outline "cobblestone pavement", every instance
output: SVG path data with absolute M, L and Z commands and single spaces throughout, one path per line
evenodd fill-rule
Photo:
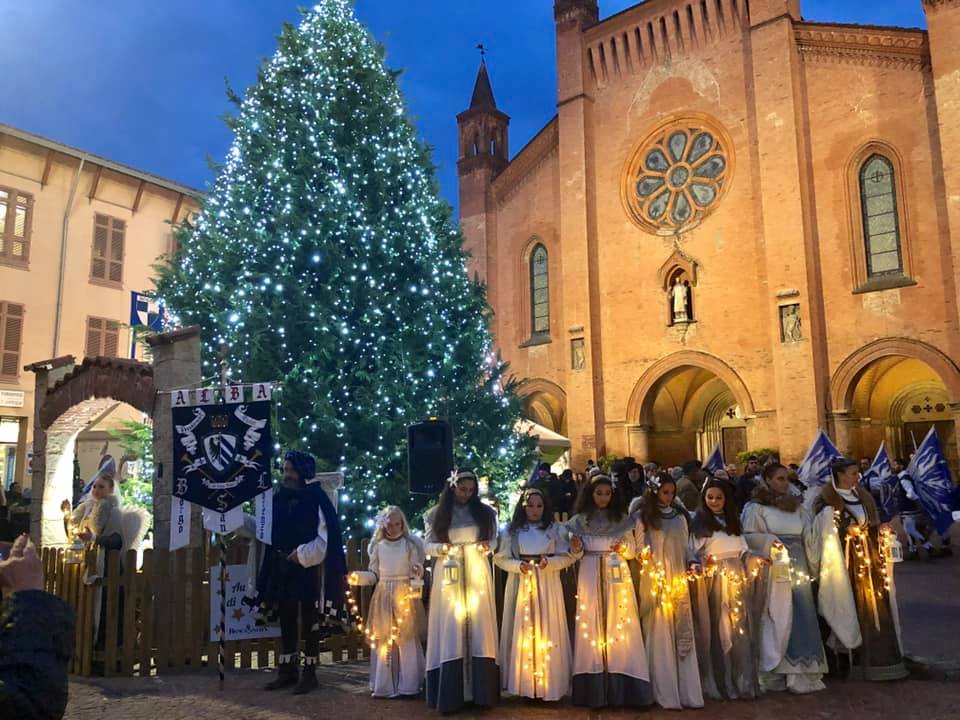
M 442 717 L 418 700 L 377 700 L 367 697 L 365 663 L 322 667 L 319 674 L 323 688 L 308 696 L 293 696 L 287 691 L 266 693 L 259 688 L 272 677 L 272 671 L 236 671 L 227 677 L 226 689 L 220 692 L 215 674 L 176 676 L 143 680 L 134 678 L 82 680 L 71 682 L 69 705 L 65 717 L 69 720 L 198 720 L 236 718 L 247 720 L 296 720 L 301 718 L 347 720 L 354 718 L 400 720 Z M 658 710 L 593 713 L 566 705 L 529 704 L 515 699 L 506 700 L 500 707 L 482 712 L 464 711 L 457 718 L 544 720 L 586 720 L 623 719 L 664 720 L 678 717 L 727 720 L 873 720 L 896 716 L 897 720 L 952 720 L 960 716 L 960 683 L 908 681 L 894 684 L 833 683 L 827 691 L 808 696 L 774 695 L 755 702 L 733 703 L 708 703 L 706 709 L 682 713 Z

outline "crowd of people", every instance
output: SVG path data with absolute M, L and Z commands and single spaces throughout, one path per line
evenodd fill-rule
M 429 705 L 443 712 L 456 712 L 465 705 L 492 706 L 503 693 L 550 702 L 568 698 L 574 705 L 594 708 L 626 706 L 703 707 L 705 699 L 752 699 L 772 690 L 806 693 L 824 689 L 823 678 L 830 673 L 879 681 L 906 678 L 900 641 L 893 570 L 895 535 L 883 522 L 870 490 L 862 486 L 857 461 L 838 458 L 832 466 L 832 480 L 806 500 L 795 469 L 752 457 L 738 476 L 730 466 L 707 474 L 697 463 L 671 470 L 625 461 L 615 466 L 615 476 L 591 465 L 581 480 L 569 472 L 556 477 L 543 465 L 522 492 L 508 522 L 499 527 L 496 511 L 479 497 L 476 475 L 461 469 L 424 517 L 425 537 L 413 533 L 401 509 L 389 506 L 379 514 L 367 571 L 350 575 L 353 585 L 375 585 L 365 631 L 371 646 L 370 690 L 376 697 L 424 694 Z M 501 614 L 498 619 L 493 565 L 508 573 Z M 427 617 L 420 585 L 429 558 L 434 559 Z M 564 593 L 565 569 L 575 567 L 576 594 Z

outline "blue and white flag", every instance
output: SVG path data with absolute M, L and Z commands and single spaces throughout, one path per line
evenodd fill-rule
M 842 453 L 836 448 L 828 436 L 821 429 L 805 456 L 798 471 L 799 479 L 808 490 L 819 489 L 832 478 L 832 464 L 836 458 L 842 457 Z
M 861 479 L 862 484 L 869 490 L 879 496 L 880 500 L 879 512 L 882 522 L 888 522 L 900 511 L 899 502 L 899 496 L 897 491 L 898 479 L 894 473 L 884 443 L 882 443 L 870 467 Z
M 935 429 L 931 429 L 916 451 L 908 467 L 908 472 L 921 505 L 933 520 L 939 533 L 945 533 L 954 521 L 953 512 L 960 509 L 960 490 L 954 485 L 948 465 Z
M 131 291 L 131 310 L 130 327 L 143 326 L 158 332 L 162 330 L 164 314 L 164 306 L 155 299 L 147 294 Z
M 725 466 L 724 458 L 722 452 L 720 443 L 719 442 L 710 455 L 702 465 L 702 469 L 712 475 L 718 471 L 723 470 Z

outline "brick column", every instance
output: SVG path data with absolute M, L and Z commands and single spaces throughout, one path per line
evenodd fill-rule
M 202 379 L 201 368 L 201 334 L 198 325 L 147 338 L 152 349 L 155 387 L 157 394 L 154 405 L 153 422 L 154 462 L 155 467 L 153 495 L 154 529 L 154 547 L 165 549 L 169 546 L 173 459 L 173 437 L 170 390 L 199 387 Z M 191 546 L 199 546 L 202 539 L 202 520 L 199 507 L 194 507 L 192 513 Z
M 782 457 L 801 457 L 819 427 L 823 426 L 827 393 L 826 352 L 818 243 L 809 170 L 807 121 L 802 76 L 793 27 L 793 4 L 784 0 L 763 0 L 751 4 L 750 56 L 747 94 L 754 102 L 749 123 L 755 136 L 753 161 L 759 172 L 763 240 L 762 245 L 769 313 L 768 326 L 776 392 L 776 423 Z M 801 342 L 781 344 L 778 290 L 784 288 L 796 289 L 805 336 Z

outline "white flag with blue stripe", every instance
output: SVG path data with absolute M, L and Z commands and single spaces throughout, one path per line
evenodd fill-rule
M 952 480 L 951 473 L 935 429 L 931 429 L 916 451 L 908 467 L 908 472 L 921 505 L 933 520 L 939 533 L 945 533 L 954 521 L 953 511 L 960 510 L 960 493 Z
M 721 444 L 718 443 L 708 458 L 703 464 L 702 469 L 710 474 L 714 474 L 718 471 L 723 470 L 725 466 L 724 458 L 722 453 Z
M 799 480 L 810 490 L 820 488 L 832 478 L 832 462 L 843 455 L 821 429 L 803 460 L 798 471 Z
M 888 522 L 900 511 L 899 504 L 899 497 L 897 491 L 898 479 L 894 472 L 884 443 L 882 443 L 870 467 L 861 479 L 862 484 L 869 490 L 880 497 L 880 503 L 879 510 L 882 522 Z

